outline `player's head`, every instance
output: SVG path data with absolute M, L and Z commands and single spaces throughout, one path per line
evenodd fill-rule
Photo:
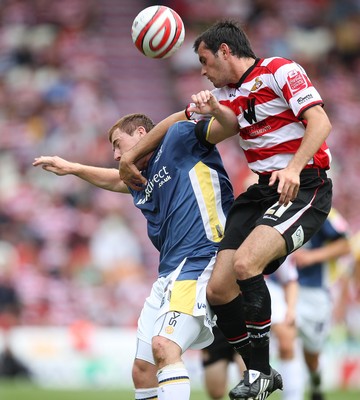
M 109 140 L 112 144 L 114 153 L 114 159 L 118 161 L 120 160 L 122 154 L 126 152 L 136 145 L 137 142 L 152 129 L 155 125 L 151 119 L 147 116 L 143 114 L 128 114 L 117 121 L 110 129 L 108 133 Z
M 203 45 L 215 55 L 216 55 L 222 43 L 227 44 L 233 56 L 240 57 L 253 58 L 255 59 L 256 57 L 251 47 L 249 39 L 243 30 L 238 24 L 237 22 L 229 20 L 225 20 L 216 23 L 209 28 L 197 37 L 194 43 L 193 48 L 196 53 L 198 53 L 200 44 L 203 43 Z
M 147 115 L 138 113 L 133 113 L 135 114 L 130 114 L 126 115 L 121 118 L 109 129 L 108 134 L 110 142 L 112 142 L 112 135 L 117 128 L 131 136 L 133 136 L 137 128 L 143 127 L 147 133 L 156 125 L 154 123 Z

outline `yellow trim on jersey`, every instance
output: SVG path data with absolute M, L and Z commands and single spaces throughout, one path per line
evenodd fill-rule
M 196 300 L 196 292 L 197 280 L 184 280 L 182 281 L 175 281 L 173 287 L 171 291 L 171 295 L 169 309 L 171 311 L 176 311 L 187 314 L 193 315 L 194 308 Z
M 211 127 L 213 122 L 214 122 L 215 118 L 213 117 L 212 116 L 208 124 L 206 133 L 206 137 L 205 137 L 208 142 L 208 140 L 209 136 Z
M 217 182 L 213 182 L 213 177 L 210 168 L 202 162 L 200 162 L 195 165 L 194 169 L 197 179 L 200 191 L 202 195 L 202 199 L 203 205 L 206 208 L 206 219 L 202 212 L 205 210 L 201 210 L 203 219 L 208 220 L 211 231 L 212 236 L 211 240 L 215 242 L 220 242 L 222 238 L 224 231 L 224 226 L 220 218 L 219 213 L 218 204 L 222 205 L 221 204 L 221 199 L 219 204 L 219 201 L 216 196 L 221 196 L 220 187 L 215 193 L 214 186 Z

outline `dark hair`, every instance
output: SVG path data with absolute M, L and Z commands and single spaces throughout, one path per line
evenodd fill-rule
M 206 48 L 210 50 L 214 55 L 218 51 L 221 44 L 226 43 L 229 47 L 233 55 L 239 57 L 243 57 L 256 58 L 256 57 L 251 47 L 249 39 L 243 30 L 236 21 L 225 20 L 216 23 L 209 28 L 197 37 L 193 46 L 194 51 L 197 53 L 201 42 L 203 42 Z
M 132 136 L 135 130 L 140 126 L 144 127 L 147 133 L 156 125 L 149 117 L 144 114 L 139 114 L 133 113 L 135 114 L 130 114 L 126 115 L 117 121 L 110 129 L 108 133 L 109 140 L 111 141 L 113 132 L 117 129 L 119 129 Z

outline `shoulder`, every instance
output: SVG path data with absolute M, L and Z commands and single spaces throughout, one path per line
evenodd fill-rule
M 265 58 L 260 60 L 260 61 L 257 65 L 258 68 L 261 68 L 269 70 L 274 72 L 278 70 L 279 68 L 294 65 L 298 65 L 295 61 L 286 58 L 274 56 L 274 57 Z

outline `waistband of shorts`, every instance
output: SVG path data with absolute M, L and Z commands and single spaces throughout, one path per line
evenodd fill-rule
M 320 177 L 324 179 L 327 179 L 327 173 L 325 169 L 317 168 L 304 168 L 300 174 L 300 181 L 302 177 L 306 178 L 307 177 Z M 259 174 L 259 178 L 258 182 L 262 184 L 264 184 L 268 183 L 271 175 L 270 173 L 268 174 Z

